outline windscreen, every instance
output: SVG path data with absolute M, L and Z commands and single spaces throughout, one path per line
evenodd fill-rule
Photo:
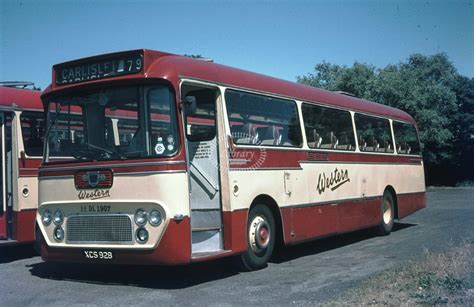
M 175 109 L 173 92 L 167 86 L 157 85 L 153 86 L 142 86 L 114 87 L 91 90 L 73 95 L 55 97 L 49 101 L 48 127 L 46 137 L 48 141 L 45 153 L 45 162 L 50 162 L 49 157 L 58 156 L 68 160 L 82 161 L 87 160 L 108 160 L 166 156 L 174 155 L 178 148 L 178 140 Z

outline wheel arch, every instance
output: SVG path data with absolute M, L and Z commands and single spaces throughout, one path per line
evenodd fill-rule
M 284 245 L 283 228 L 283 222 L 281 212 L 277 202 L 270 196 L 266 194 L 261 194 L 254 198 L 248 211 L 249 215 L 250 211 L 255 205 L 260 204 L 267 206 L 271 211 L 275 221 L 276 234 L 275 241 L 275 246 L 280 247 Z
M 398 210 L 398 201 L 396 192 L 393 186 L 389 185 L 385 187 L 384 194 L 387 192 L 391 194 L 394 201 L 394 205 L 395 213 L 394 218 L 399 219 Z

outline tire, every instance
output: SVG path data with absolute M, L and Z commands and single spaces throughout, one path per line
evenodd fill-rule
M 385 192 L 382 199 L 381 207 L 381 211 L 380 224 L 377 229 L 377 233 L 382 236 L 389 235 L 393 228 L 395 211 L 394 204 L 394 200 L 392 194 L 389 192 Z
M 267 266 L 267 264 L 274 250 L 276 231 L 274 218 L 269 208 L 264 205 L 259 204 L 250 209 L 247 225 L 246 233 L 247 249 L 240 257 L 238 264 L 241 269 L 247 271 L 259 270 Z
M 39 225 L 35 225 L 35 240 L 33 246 L 33 248 L 35 252 L 37 255 L 41 255 L 41 235 L 40 230 L 38 226 Z

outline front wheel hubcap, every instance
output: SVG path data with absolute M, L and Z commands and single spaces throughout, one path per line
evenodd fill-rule
M 383 205 L 383 219 L 384 223 L 388 225 L 390 222 L 392 218 L 392 211 L 391 204 L 388 200 L 384 200 Z
M 252 250 L 257 254 L 264 252 L 268 246 L 270 240 L 271 234 L 270 227 L 267 221 L 261 216 L 256 216 L 252 221 L 250 225 L 249 234 L 249 242 Z

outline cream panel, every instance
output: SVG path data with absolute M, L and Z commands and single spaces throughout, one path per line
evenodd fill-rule
M 231 200 L 231 210 L 235 210 L 248 208 L 257 195 L 266 194 L 272 197 L 280 205 L 294 205 L 308 202 L 307 173 L 301 170 L 279 170 L 239 171 L 234 170 L 230 172 L 230 190 L 232 191 Z M 235 185 L 238 189 L 238 193 L 235 193 Z
M 408 193 L 421 192 L 425 191 L 423 167 L 419 165 L 367 164 L 321 163 L 303 163 L 305 172 L 309 174 L 308 189 L 310 192 L 310 202 L 330 202 L 336 200 L 340 200 L 367 197 L 381 196 L 388 185 L 392 185 L 397 194 Z
M 306 163 L 301 163 L 303 169 L 286 171 L 282 170 L 275 170 L 243 171 L 235 170 L 230 172 L 230 180 L 231 192 L 238 186 L 238 193 L 231 194 L 231 210 L 246 209 L 258 195 L 266 194 L 275 199 L 279 206 L 287 206 L 368 197 L 381 196 L 386 186 L 392 185 L 397 194 L 407 193 L 424 192 L 425 187 L 423 166 L 419 165 L 362 164 L 346 163 Z
M 122 202 L 106 200 L 95 204 L 76 202 L 65 205 L 64 203 L 47 203 L 38 209 L 37 220 L 39 226 L 48 246 L 78 248 L 99 248 L 116 249 L 133 247 L 139 249 L 151 249 L 157 246 L 169 222 L 169 212 L 164 208 L 166 219 L 160 225 L 155 227 L 147 223 L 143 226 L 137 226 L 133 221 L 135 211 L 139 208 L 149 212 L 153 209 L 159 209 L 157 203 L 145 201 L 135 202 Z M 98 210 L 104 210 L 106 207 L 107 213 L 82 213 L 79 215 L 127 215 L 130 220 L 132 230 L 131 235 L 133 241 L 122 244 L 112 243 L 113 244 L 99 243 L 68 244 L 66 240 L 59 242 L 54 239 L 54 229 L 57 227 L 52 221 L 50 225 L 44 225 L 41 221 L 41 216 L 46 209 L 49 209 L 52 214 L 58 209 L 62 211 L 64 215 L 64 221 L 60 226 L 63 228 L 66 239 L 68 235 L 67 224 L 70 217 L 76 215 L 81 211 L 81 207 L 89 207 L 92 206 Z M 138 243 L 135 239 L 136 230 L 143 227 L 148 231 L 149 237 L 146 243 Z
M 18 193 L 19 191 L 18 200 L 19 198 L 18 205 L 19 206 L 18 210 L 37 209 L 38 205 L 38 182 L 37 177 L 20 177 L 18 180 Z M 26 189 L 28 191 L 25 195 Z
M 189 217 L 188 183 L 185 171 L 180 173 L 167 173 L 147 175 L 126 175 L 114 176 L 113 188 L 107 189 L 110 196 L 94 200 L 85 198 L 81 199 L 81 193 L 89 192 L 90 193 L 95 190 L 76 190 L 73 177 L 61 177 L 57 179 L 40 179 L 39 183 L 41 191 L 39 197 L 41 206 L 43 203 L 60 202 L 66 204 L 75 202 L 90 203 L 121 201 L 149 201 L 156 202 L 163 206 L 170 215 L 181 214 Z
M 92 200 L 89 196 L 98 196 L 102 194 L 93 194 L 94 190 L 76 190 L 74 180 L 71 176 L 46 179 L 40 179 L 39 183 L 41 192 L 39 197 L 41 205 L 38 210 L 37 220 L 41 230 L 49 246 L 80 248 L 105 248 L 109 249 L 122 248 L 152 249 L 158 244 L 171 218 L 178 214 L 189 217 L 188 180 L 185 172 L 169 173 L 141 175 L 114 176 L 114 183 L 112 189 L 97 189 L 97 191 L 106 191 L 107 196 Z M 43 225 L 41 221 L 41 215 L 48 208 L 53 215 L 58 208 L 64 213 L 65 219 L 63 226 L 67 238 L 67 229 L 65 229 L 69 217 L 73 215 L 91 215 L 126 214 L 132 222 L 133 234 L 139 228 L 133 221 L 133 217 L 137 209 L 143 209 L 148 212 L 161 205 L 167 219 L 159 226 L 154 228 L 148 223 L 144 226 L 149 232 L 149 239 L 144 245 L 134 241 L 130 244 L 68 244 L 64 242 L 58 242 L 53 238 L 54 224 Z M 91 195 L 84 197 L 86 192 Z

